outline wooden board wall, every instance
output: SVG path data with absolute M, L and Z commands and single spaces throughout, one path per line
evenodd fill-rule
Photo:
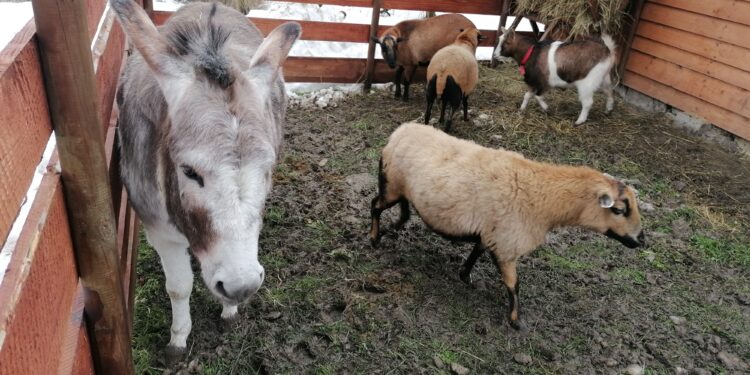
M 60 175 L 55 169 L 56 157 L 53 157 L 40 186 L 11 257 L 9 266 L 0 285 L 0 374 L 93 374 L 94 359 L 84 318 L 84 293 L 79 280 Z M 30 21 L 0 53 L 0 172 L 0 244 L 4 243 L 8 232 L 15 219 L 52 130 L 34 22 Z M 116 108 L 113 104 L 117 82 L 124 57 L 125 36 L 110 11 L 105 13 L 106 0 L 86 0 L 87 28 L 92 47 L 101 122 L 107 128 L 108 140 L 105 144 L 110 168 L 115 215 L 118 219 L 118 245 L 126 290 L 130 290 L 138 235 L 138 221 L 128 203 L 119 178 L 119 160 L 115 144 Z
M 736 135 L 750 140 L 750 2 L 738 0 L 647 0 L 640 16 L 623 79 L 625 85 L 686 112 L 704 119 Z

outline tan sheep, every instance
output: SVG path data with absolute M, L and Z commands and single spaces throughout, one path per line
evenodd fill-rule
M 442 102 L 439 122 L 444 124 L 446 133 L 450 131 L 453 116 L 459 105 L 463 102 L 464 121 L 468 120 L 468 96 L 473 92 L 478 80 L 478 65 L 475 55 L 478 44 L 484 38 L 476 28 L 461 31 L 454 43 L 439 50 L 433 57 L 427 69 L 427 79 L 428 83 L 425 91 L 427 102 L 425 117 L 425 124 L 429 124 L 433 104 L 436 98 Z M 446 104 L 450 104 L 447 120 L 445 118 Z
M 453 43 L 459 33 L 464 29 L 475 28 L 474 24 L 467 18 L 460 14 L 446 14 L 419 20 L 406 20 L 386 29 L 380 37 L 372 40 L 380 45 L 382 54 L 389 67 L 397 69 L 394 81 L 395 87 L 395 97 L 408 101 L 409 91 L 409 86 L 416 70 L 419 65 L 426 66 L 438 50 L 447 45 Z M 402 98 L 401 91 L 402 76 L 404 85 L 404 93 Z
M 448 238 L 475 242 L 475 247 L 461 268 L 459 275 L 466 282 L 470 282 L 470 273 L 478 257 L 487 249 L 495 260 L 509 293 L 509 324 L 516 329 L 526 329 L 519 315 L 518 284 L 516 266 L 517 260 L 545 242 L 545 234 L 554 228 L 564 226 L 580 226 L 609 236 L 629 247 L 637 247 L 646 244 L 636 198 L 632 188 L 609 176 L 589 168 L 549 164 L 529 160 L 514 152 L 482 147 L 472 142 L 453 137 L 435 128 L 415 123 L 405 123 L 391 135 L 382 153 L 379 176 L 379 193 L 372 201 L 370 239 L 375 247 L 380 241 L 379 219 L 382 212 L 399 202 L 402 215 L 395 227 L 402 227 L 409 217 L 410 201 L 427 226 Z

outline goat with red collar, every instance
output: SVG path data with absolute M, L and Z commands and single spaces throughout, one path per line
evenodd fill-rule
M 594 93 L 600 89 L 607 95 L 606 113 L 611 112 L 614 104 L 613 91 L 614 87 L 611 76 L 612 70 L 616 63 L 616 46 L 610 35 L 601 34 L 601 41 L 591 38 L 578 41 L 564 42 L 539 42 L 530 37 L 512 31 L 501 27 L 502 35 L 494 52 L 494 58 L 511 57 L 518 63 L 520 72 L 529 88 L 525 94 L 520 109 L 525 110 L 531 97 L 534 96 L 544 111 L 549 108 L 542 95 L 551 88 L 566 88 L 573 87 L 577 89 L 582 108 L 581 112 L 575 124 L 579 125 L 586 121 L 593 102 Z

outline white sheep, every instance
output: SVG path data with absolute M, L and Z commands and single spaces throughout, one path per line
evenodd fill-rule
M 391 135 L 380 160 L 379 193 L 372 201 L 372 226 L 369 236 L 374 247 L 380 240 L 379 220 L 382 212 L 399 202 L 402 215 L 395 227 L 401 227 L 409 218 L 410 201 L 427 226 L 436 232 L 449 238 L 475 242 L 475 247 L 461 268 L 459 275 L 462 280 L 470 283 L 470 274 L 477 258 L 488 249 L 500 270 L 510 298 L 509 323 L 516 329 L 527 328 L 519 316 L 517 260 L 544 243 L 546 233 L 554 228 L 564 226 L 580 226 L 609 236 L 629 247 L 643 246 L 645 241 L 634 190 L 620 181 L 590 168 L 549 164 L 526 159 L 520 154 L 501 149 L 489 149 L 451 136 L 435 128 L 415 123 L 405 123 Z
M 453 116 L 459 105 L 463 102 L 464 121 L 468 120 L 468 96 L 473 92 L 478 80 L 478 65 L 475 55 L 478 44 L 484 38 L 476 28 L 461 30 L 454 43 L 440 49 L 433 57 L 429 64 L 427 71 L 427 86 L 425 91 L 427 102 L 425 114 L 425 124 L 429 124 L 433 104 L 436 98 L 442 102 L 439 122 L 444 124 L 445 131 L 450 132 Z M 445 120 L 446 104 L 450 104 L 448 116 Z

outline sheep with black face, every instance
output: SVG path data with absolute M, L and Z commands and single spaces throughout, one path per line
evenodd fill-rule
M 380 214 L 398 203 L 402 213 L 396 227 L 402 227 L 410 218 L 409 201 L 413 205 L 427 226 L 446 237 L 475 243 L 474 249 L 462 266 L 458 276 L 469 283 L 472 268 L 479 257 L 486 251 L 490 253 L 500 271 L 510 296 L 509 324 L 516 329 L 525 329 L 519 310 L 517 261 L 545 242 L 545 235 L 554 228 L 564 226 L 578 226 L 607 235 L 632 248 L 645 245 L 645 238 L 634 190 L 620 181 L 590 168 L 542 163 L 526 159 L 520 154 L 501 149 L 489 149 L 468 141 L 453 137 L 433 127 L 408 122 L 400 127 L 391 135 L 382 153 L 379 175 L 379 194 L 372 200 L 370 241 L 376 247 L 380 239 Z
M 373 38 L 374 42 L 380 45 L 383 57 L 390 68 L 397 68 L 394 81 L 395 87 L 395 97 L 408 101 L 409 87 L 418 66 L 426 66 L 438 50 L 454 42 L 459 33 L 463 30 L 476 27 L 469 19 L 460 14 L 447 14 L 420 20 L 406 20 L 386 29 L 379 38 Z M 402 98 L 401 85 L 402 77 L 404 85 L 404 92 Z

